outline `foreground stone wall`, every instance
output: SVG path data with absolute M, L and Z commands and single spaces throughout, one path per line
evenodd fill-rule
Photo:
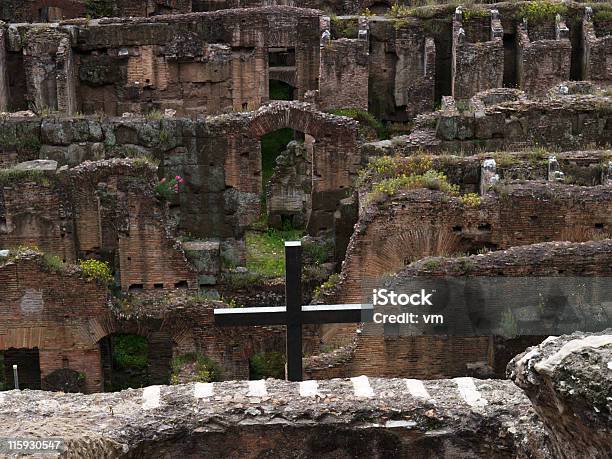
M 612 329 L 596 334 L 586 334 L 579 332 L 569 335 L 557 337 L 550 337 L 541 344 L 515 357 L 508 367 L 508 375 L 519 387 L 523 388 L 546 425 L 553 444 L 552 450 L 557 457 L 606 457 L 612 447 L 611 411 L 612 387 L 611 381 Z
M 100 394 L 89 396 L 35 392 L 10 392 L 1 394 L 0 427 L 10 436 L 56 436 L 67 438 L 68 457 L 90 458 L 104 456 L 123 457 L 198 456 L 203 450 L 214 457 L 273 455 L 288 457 L 324 455 L 330 457 L 383 456 L 406 457 L 434 455 L 443 456 L 550 457 L 548 440 L 543 435 L 543 427 L 524 395 L 509 381 L 478 382 L 468 378 L 434 381 L 369 379 L 364 377 L 351 380 L 311 381 L 299 384 L 274 380 L 152 387 L 113 394 Z

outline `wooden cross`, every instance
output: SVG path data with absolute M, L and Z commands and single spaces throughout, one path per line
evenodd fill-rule
M 309 305 L 305 306 L 301 305 L 302 299 L 301 277 L 302 269 L 302 249 L 300 241 L 286 241 L 285 246 L 286 272 L 285 278 L 286 306 L 276 307 L 228 308 L 214 309 L 215 325 L 220 326 L 280 325 L 286 325 L 286 340 L 287 380 L 292 381 L 302 381 L 302 325 L 307 324 L 340 323 L 358 323 L 372 320 L 373 306 L 368 304 Z

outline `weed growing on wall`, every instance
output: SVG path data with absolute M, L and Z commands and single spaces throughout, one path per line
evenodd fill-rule
M 542 23 L 542 22 L 554 20 L 557 14 L 564 15 L 567 11 L 567 6 L 561 3 L 556 3 L 545 0 L 543 1 L 537 1 L 524 4 L 520 9 L 518 15 L 520 19 L 527 19 L 528 23 Z
M 93 259 L 86 260 L 79 260 L 79 266 L 82 272 L 86 279 L 91 280 L 95 280 L 104 284 L 110 284 L 114 279 L 109 266 L 107 262 L 105 262 Z

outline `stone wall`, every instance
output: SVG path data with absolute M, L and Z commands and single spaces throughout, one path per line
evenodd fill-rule
M 525 21 L 517 25 L 518 46 L 517 53 L 517 75 L 519 87 L 529 95 L 538 96 L 544 95 L 549 88 L 556 83 L 568 80 L 570 76 L 571 44 L 569 38 L 569 31 L 562 19 L 553 24 L 547 23 L 529 24 Z
M 8 22 L 56 22 L 63 19 L 85 17 L 86 13 L 85 1 L 81 0 L 4 0 L 0 6 L 0 20 Z
M 40 254 L 29 252 L 16 259 L 0 258 L 0 293 L 3 299 L 0 311 L 0 350 L 15 349 L 38 349 L 40 360 L 40 370 L 42 378 L 57 369 L 67 367 L 82 373 L 86 376 L 85 383 L 87 392 L 102 391 L 102 378 L 99 349 L 96 340 L 92 339 L 91 332 L 92 320 L 107 316 L 108 311 L 106 306 L 107 288 L 94 282 L 82 279 L 79 272 L 54 271 Z
M 86 160 L 131 156 L 155 158 L 160 161 L 159 178 L 179 175 L 185 179 L 185 190 L 173 204 L 173 211 L 177 214 L 179 230 L 204 239 L 241 239 L 246 227 L 259 218 L 262 192 L 260 139 L 262 135 L 287 127 L 307 134 L 315 139 L 312 167 L 314 178 L 311 191 L 310 232 L 315 233 L 333 228 L 333 216 L 340 200 L 346 197 L 359 167 L 360 160 L 357 149 L 357 122 L 348 118 L 325 114 L 317 111 L 311 105 L 295 102 L 276 102 L 254 112 L 219 116 L 197 121 L 165 118 L 159 121 L 140 118 L 113 118 L 102 121 L 95 117 L 32 119 L 11 118 L 0 125 L 0 163 L 10 168 L 19 162 L 41 158 L 56 160 L 61 165 L 75 166 Z
M 504 62 L 504 49 L 502 39 L 504 32 L 497 10 L 490 10 L 490 16 L 471 17 L 464 20 L 462 8 L 458 7 L 453 19 L 453 56 L 452 95 L 457 99 L 468 99 L 478 92 L 493 88 L 503 87 Z
M 593 10 L 588 6 L 582 22 L 583 44 L 583 61 L 582 65 L 583 77 L 586 80 L 590 80 L 603 85 L 612 85 L 612 21 L 593 20 Z
M 188 13 L 192 11 L 192 0 L 141 0 L 137 1 L 121 0 L 4 0 L 0 6 L 0 20 L 8 22 L 29 22 L 33 23 L 56 22 L 67 19 L 78 18 L 83 18 L 87 16 L 98 17 L 115 17 L 148 16 L 167 14 Z
M 155 288 L 196 287 L 195 272 L 187 262 L 182 250 L 170 233 L 166 208 L 153 195 L 153 169 L 149 166 L 139 167 L 127 160 L 112 160 L 90 163 L 57 173 L 52 169 L 41 175 L 30 175 L 13 170 L 16 179 L 3 183 L 1 194 L 0 245 L 7 247 L 34 245 L 67 261 L 95 257 L 109 261 L 119 274 L 119 283 L 124 290 L 134 287 L 151 289 Z
M 245 11 L 203 13 L 146 18 L 83 20 L 46 25 L 14 24 L 2 27 L 9 37 L 6 47 L 8 54 L 2 61 L 14 61 L 15 69 L 24 73 L 27 85 L 24 91 L 16 80 L 9 88 L 9 97 L 23 97 L 40 111 L 47 109 L 64 112 L 101 113 L 118 116 L 125 112 L 146 113 L 155 110 L 173 109 L 182 115 L 212 114 L 255 109 L 268 100 L 268 50 L 281 47 L 295 49 L 295 75 L 293 79 L 297 97 L 301 99 L 306 91 L 318 88 L 319 68 L 319 12 L 286 7 L 271 7 Z M 27 108 L 13 102 L 8 106 L 13 110 Z M 23 63 L 18 61 L 18 54 L 23 54 Z M 56 85 L 68 85 L 64 91 Z
M 368 51 L 368 40 L 360 40 L 341 39 L 331 41 L 321 48 L 321 66 L 318 105 L 323 110 L 333 108 L 355 108 L 367 111 L 368 107 L 369 52 Z
M 552 452 L 558 457 L 576 457 L 587 456 L 597 458 L 606 457 L 612 447 L 610 421 L 611 412 L 610 405 L 611 386 L 612 330 L 608 329 L 601 333 L 589 334 L 578 332 L 560 337 L 551 336 L 538 346 L 529 349 L 522 354 L 516 356 L 508 366 L 508 376 L 520 387 L 524 390 L 546 426 L 548 434 L 552 442 Z
M 577 94 L 561 95 L 557 93 L 549 100 L 529 100 L 519 91 L 507 88 L 487 90 L 474 96 L 467 107 L 461 112 L 451 97 L 444 97 L 442 109 L 436 112 L 418 117 L 410 134 L 387 140 L 365 144 L 361 146 L 362 157 L 399 154 L 404 155 L 420 150 L 436 153 L 443 152 L 457 152 L 470 154 L 480 151 L 511 151 L 539 147 L 561 150 L 574 150 L 586 145 L 608 148 L 612 137 L 612 98 L 603 94 Z M 495 102 L 487 103 L 481 102 L 489 98 Z M 563 84 L 556 87 L 563 86 L 567 92 L 567 85 Z
M 25 391 L 3 393 L 3 414 L 0 418 L 0 428 L 12 437 L 64 437 L 69 454 L 83 458 L 111 457 L 128 457 L 193 456 L 205 451 L 213 457 L 238 457 L 276 454 L 285 457 L 305 456 L 342 457 L 424 457 L 432 455 L 446 457 L 530 457 L 541 459 L 553 457 L 543 426 L 524 394 L 510 382 L 497 380 L 482 382 L 467 378 L 435 381 L 365 378 L 312 381 L 300 384 L 274 380 L 152 387 L 109 394 L 90 396 Z
M 394 272 L 412 257 L 420 258 L 428 254 L 422 254 L 410 242 L 420 228 L 430 231 L 433 236 L 443 238 L 453 251 L 474 253 L 483 248 L 505 249 L 515 246 L 558 240 L 570 229 L 587 234 L 598 231 L 606 235 L 612 227 L 612 195 L 609 186 L 576 187 L 548 182 L 536 182 L 514 183 L 510 182 L 483 196 L 480 206 L 472 207 L 461 204 L 459 199 L 442 192 L 422 189 L 405 192 L 383 203 L 371 206 L 361 217 L 349 247 L 343 267 L 343 293 L 340 302 L 361 302 L 361 283 L 366 279 L 372 279 L 386 271 Z

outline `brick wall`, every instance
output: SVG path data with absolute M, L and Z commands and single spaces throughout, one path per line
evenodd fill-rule
M 517 73 L 519 87 L 529 95 L 540 96 L 544 95 L 549 88 L 555 84 L 570 79 L 571 44 L 567 34 L 562 34 L 556 39 L 555 24 L 549 22 L 541 25 L 529 24 L 525 27 L 522 23 L 517 26 L 518 43 L 517 60 L 518 58 Z
M 321 109 L 336 108 L 356 108 L 368 111 L 368 89 L 369 63 L 368 40 L 357 40 L 341 39 L 332 41 L 321 49 L 321 67 L 319 101 L 318 105 Z
M 104 317 L 108 314 L 106 307 L 106 288 L 93 281 L 89 282 L 79 278 L 77 274 L 49 271 L 40 255 L 31 255 L 24 258 L 1 264 L 0 269 L 0 293 L 3 299 L 0 315 L 0 349 L 39 349 L 41 378 L 66 364 L 71 368 L 86 375 L 86 388 L 88 392 L 100 391 L 102 387 L 100 357 L 97 342 L 90 333 L 90 321 Z

